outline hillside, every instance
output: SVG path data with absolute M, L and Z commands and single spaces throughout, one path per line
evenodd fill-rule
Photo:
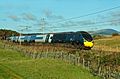
M 119 33 L 119 32 L 113 29 L 103 29 L 95 31 L 91 31 L 89 32 L 93 35 L 111 35 L 115 33 Z

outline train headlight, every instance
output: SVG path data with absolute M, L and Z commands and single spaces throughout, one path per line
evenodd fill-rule
M 85 41 L 84 44 L 85 47 L 93 47 L 93 42 L 91 42 Z

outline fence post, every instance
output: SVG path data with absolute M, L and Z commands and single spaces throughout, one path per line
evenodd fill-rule
M 63 60 L 63 53 L 61 51 L 61 60 Z
M 36 57 L 36 52 L 34 52 L 33 55 L 33 59 L 37 58 Z
M 77 64 L 79 67 L 80 63 L 80 57 L 77 57 Z
M 85 67 L 85 61 L 83 57 L 82 61 L 83 61 L 82 65 L 83 63 L 83 67 Z
M 54 52 L 54 55 L 53 53 L 54 56 L 54 60 L 56 57 L 56 52 Z
M 48 52 L 45 52 L 45 58 L 48 58 Z

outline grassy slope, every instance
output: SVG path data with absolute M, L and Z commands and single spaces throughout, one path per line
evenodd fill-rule
M 73 65 L 71 65 L 59 60 L 45 59 L 41 59 L 37 60 L 33 60 L 25 61 L 17 62 L 5 63 L 3 64 L 11 69 L 13 69 L 14 66 L 14 72 L 20 74 L 19 76 L 20 76 L 26 79 L 98 79 L 94 77 L 89 73 L 89 72 L 81 67 L 77 67 Z
M 10 49 L 1 49 L 0 47 L 0 79 L 99 79 L 97 78 L 92 76 L 87 70 L 82 68 L 83 67 L 77 67 L 73 65 L 67 63 L 60 60 L 46 59 L 32 59 L 23 57 L 23 55 L 22 55 L 18 52 L 14 51 Z

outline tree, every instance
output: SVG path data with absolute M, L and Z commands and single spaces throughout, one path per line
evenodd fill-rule
M 14 35 L 17 35 L 15 36 L 19 35 L 19 33 L 15 31 L 3 29 L 0 29 L 0 39 L 2 40 L 6 40 L 7 37 Z

